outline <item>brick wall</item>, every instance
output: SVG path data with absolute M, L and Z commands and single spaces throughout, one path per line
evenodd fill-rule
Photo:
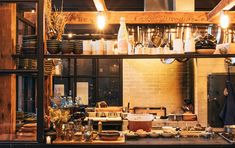
M 194 86 L 195 92 L 195 112 L 198 116 L 198 120 L 202 125 L 207 126 L 207 120 L 208 116 L 207 111 L 207 95 L 208 97 L 207 88 L 207 76 L 212 73 L 223 73 L 227 72 L 227 67 L 224 62 L 224 58 L 220 58 L 214 59 L 210 58 L 212 59 L 195 59 L 194 65 L 195 73 L 195 88 Z M 235 72 L 235 68 L 231 68 L 231 72 Z
M 183 99 L 187 97 L 191 97 L 189 94 L 194 92 L 195 113 L 198 115 L 198 122 L 204 126 L 207 126 L 207 78 L 208 74 L 215 73 L 225 73 L 227 69 L 224 63 L 224 59 L 222 58 L 216 59 L 192 59 L 191 64 L 193 64 L 193 67 L 190 66 L 190 62 L 184 63 L 180 63 L 175 61 L 173 64 L 166 65 L 161 63 L 160 59 L 149 59 L 127 60 L 123 60 L 123 104 L 125 107 L 129 101 L 131 103 L 131 107 L 136 106 L 148 106 L 146 107 L 155 106 L 163 106 L 167 107 L 167 113 L 178 112 L 183 103 Z M 193 83 L 193 77 L 190 77 L 190 73 L 194 74 L 194 84 Z M 230 71 L 235 73 L 235 67 Z M 193 84 L 194 86 L 189 86 Z
M 156 107 L 165 106 L 167 109 L 167 113 L 178 112 L 180 111 L 180 107 L 182 106 L 184 98 L 188 97 L 189 89 L 189 81 L 188 72 L 189 74 L 188 68 L 188 64 L 180 63 L 176 61 L 172 64 L 167 65 L 161 63 L 160 59 L 129 59 L 127 60 L 123 60 L 123 105 L 126 106 L 129 101 L 131 106 L 132 107 L 137 106 L 152 107 Z

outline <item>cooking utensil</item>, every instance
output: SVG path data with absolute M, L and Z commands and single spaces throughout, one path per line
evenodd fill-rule
M 159 29 L 157 29 L 155 33 L 151 36 L 151 40 L 154 46 L 155 47 L 159 47 L 161 45 L 162 41 L 162 35 Z
M 187 62 L 189 59 L 190 58 L 176 58 L 177 61 L 183 63 Z
M 174 62 L 175 60 L 175 58 L 162 58 L 161 61 L 163 64 L 170 64 Z M 170 52 L 169 43 L 167 43 L 164 48 L 163 51 L 164 54 L 169 54 Z
M 150 132 L 152 127 L 152 121 L 154 118 L 154 116 L 150 114 L 128 114 L 127 118 L 128 120 L 128 129 L 131 131 L 136 131 L 140 129 L 141 129 L 147 132 Z
M 115 141 L 119 138 L 120 134 L 118 131 L 105 131 L 98 133 L 100 139 L 106 141 Z
M 186 121 L 196 121 L 197 119 L 197 115 L 190 113 L 184 113 L 183 116 L 183 120 Z

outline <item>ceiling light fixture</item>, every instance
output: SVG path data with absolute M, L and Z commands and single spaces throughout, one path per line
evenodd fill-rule
M 229 16 L 226 14 L 225 13 L 223 10 L 220 15 L 220 25 L 223 29 L 227 29 L 229 27 L 230 21 Z
M 98 12 L 97 17 L 97 25 L 98 29 L 103 30 L 105 28 L 106 24 L 106 17 L 104 12 Z

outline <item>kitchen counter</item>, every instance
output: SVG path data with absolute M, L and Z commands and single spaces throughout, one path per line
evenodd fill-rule
M 152 147 L 163 148 L 169 147 L 173 148 L 178 147 L 188 147 L 199 147 L 197 148 L 209 147 L 213 148 L 220 147 L 234 147 L 234 145 L 228 142 L 218 135 L 216 135 L 213 139 L 195 138 L 182 138 L 182 137 L 178 139 L 176 138 L 143 138 L 136 140 L 126 140 L 125 143 L 119 143 L 111 144 L 106 142 L 93 144 L 92 143 L 84 144 L 75 143 L 71 144 L 67 143 L 61 144 L 47 144 L 49 145 L 43 144 L 9 144 L 11 145 L 4 144 L 6 145 L 0 144 L 1 148 L 17 147 L 21 148 L 25 147 L 37 148 L 41 147 L 48 148 L 52 147 L 57 148 L 72 147 L 77 148 L 79 145 L 79 148 L 92 148 L 96 147 L 103 148 L 107 147 L 108 148 L 120 148 L 118 147 L 125 148 L 131 148 L 129 147 L 138 148 L 144 148 L 147 146 L 148 148 Z
M 232 144 L 223 139 L 221 136 L 217 135 L 214 136 L 216 137 L 208 139 L 200 137 L 194 137 L 182 138 L 184 137 L 176 138 L 141 138 L 134 140 L 126 140 L 121 137 L 116 141 L 109 141 L 95 140 L 92 142 L 86 143 L 88 142 L 64 141 L 55 141 L 54 144 L 94 144 L 111 145 L 109 144 L 127 145 L 232 145 Z
M 144 138 L 136 140 L 129 140 L 124 144 L 131 145 L 196 145 L 194 146 L 199 145 L 232 145 L 229 143 L 221 137 L 217 135 L 216 136 L 216 137 L 212 139 L 207 139 L 199 137 L 193 138 L 195 137 L 185 138 L 151 138 Z

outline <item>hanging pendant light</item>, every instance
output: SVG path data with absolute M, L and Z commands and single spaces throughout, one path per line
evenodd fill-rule
M 225 13 L 223 10 L 220 15 L 220 25 L 223 29 L 227 29 L 229 27 L 230 21 L 229 16 L 226 14 Z

